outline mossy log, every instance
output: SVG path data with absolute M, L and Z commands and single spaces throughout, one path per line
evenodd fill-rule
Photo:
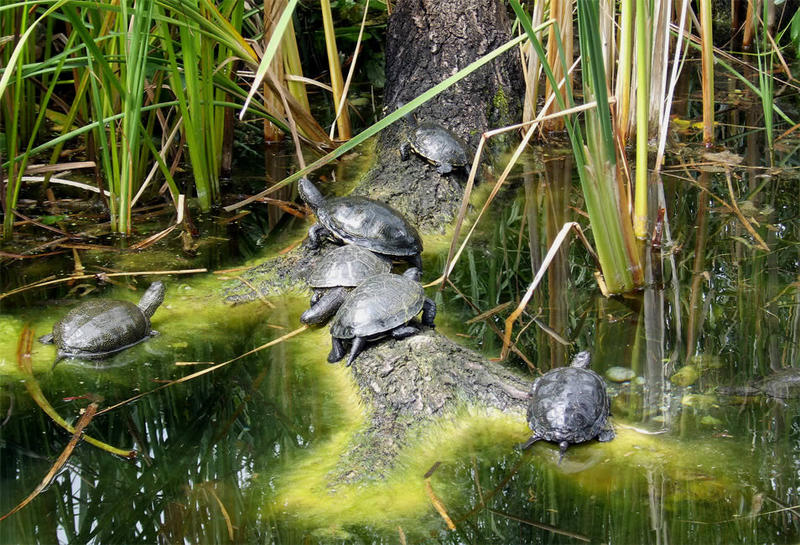
M 511 371 L 454 342 L 434 330 L 427 330 L 406 339 L 377 342 L 360 355 L 351 368 L 361 400 L 367 409 L 369 425 L 355 436 L 343 454 L 331 481 L 349 481 L 381 477 L 391 468 L 401 447 L 417 432 L 435 420 L 452 416 L 464 405 L 510 412 L 522 420 L 530 378 Z M 399 0 L 392 14 L 387 33 L 386 110 L 393 110 L 510 39 L 510 29 L 503 2 L 496 0 L 468 0 L 456 4 L 431 0 Z M 439 174 L 434 167 L 419 158 L 401 162 L 399 148 L 409 126 L 401 122 L 385 130 L 379 137 L 375 162 L 353 192 L 386 202 L 401 212 L 424 233 L 442 232 L 453 219 L 463 195 L 463 176 Z M 436 122 L 456 133 L 475 148 L 483 131 L 519 119 L 522 78 L 517 53 L 508 53 L 422 106 L 416 113 L 417 119 Z M 245 273 L 243 285 L 227 294 L 228 301 L 235 303 L 305 287 L 305 280 L 315 260 L 330 249 L 329 243 L 313 251 L 305 243 L 286 255 L 273 259 Z

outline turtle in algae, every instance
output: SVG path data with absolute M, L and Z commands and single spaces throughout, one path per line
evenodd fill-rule
M 533 435 L 522 447 L 527 448 L 537 441 L 542 440 L 558 443 L 560 448 L 559 464 L 570 444 L 581 443 L 596 438 L 600 441 L 611 441 L 616 434 L 607 422 L 610 405 L 605 383 L 599 375 L 588 368 L 592 357 L 585 351 L 579 353 L 574 357 L 570 367 L 554 369 L 537 378 L 531 390 L 527 416 Z
M 308 283 L 314 290 L 310 308 L 301 315 L 300 320 L 306 324 L 317 324 L 323 322 L 332 316 L 341 305 L 350 289 L 355 287 L 368 278 L 374 275 L 391 272 L 391 263 L 387 260 L 370 251 L 355 245 L 348 244 L 330 251 L 316 263 L 308 278 Z
M 318 247 L 322 238 L 329 236 L 339 241 L 357 245 L 379 254 L 394 258 L 404 259 L 421 271 L 422 263 L 420 255 L 422 251 L 422 242 L 417 231 L 398 211 L 383 203 L 365 197 L 355 196 L 337 197 L 326 199 L 312 182 L 306 178 L 301 178 L 298 185 L 300 196 L 312 208 L 319 221 L 309 229 L 309 246 L 313 249 Z
M 731 395 L 749 397 L 764 395 L 777 400 L 796 398 L 800 397 L 800 368 L 784 368 L 764 377 L 754 380 L 743 386 L 737 387 L 722 387 L 717 389 L 717 393 L 724 395 Z
M 158 281 L 151 284 L 142 297 L 137 305 L 127 301 L 108 299 L 96 299 L 82 303 L 71 310 L 54 325 L 52 333 L 39 338 L 40 342 L 47 344 L 55 343 L 58 349 L 57 362 L 64 358 L 102 359 L 136 344 L 159 333 L 151 329 L 150 318 L 163 301 L 165 293 L 165 288 L 163 282 Z
M 435 302 L 425 296 L 423 288 L 418 281 L 420 273 L 418 269 L 410 268 L 402 275 L 389 273 L 373 276 L 363 282 L 349 294 L 331 322 L 332 349 L 328 357 L 329 362 L 334 363 L 345 357 L 345 342 L 352 342 L 347 363 L 349 367 L 368 342 L 389 335 L 398 340 L 418 333 L 420 329 L 409 323 L 422 311 L 422 324 L 433 328 L 436 311 Z
M 411 150 L 435 166 L 438 172 L 443 175 L 451 172 L 456 168 L 466 167 L 469 160 L 464 142 L 455 134 L 438 124 L 430 122 L 423 122 L 416 126 L 407 141 L 402 144 L 400 150 L 401 159 L 408 160 Z

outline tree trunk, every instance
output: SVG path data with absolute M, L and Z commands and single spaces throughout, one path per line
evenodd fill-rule
M 413 434 L 436 419 L 452 417 L 464 403 L 490 410 L 510 411 L 522 419 L 530 380 L 508 370 L 455 343 L 435 331 L 427 330 L 410 338 L 375 342 L 359 356 L 351 368 L 363 403 L 369 408 L 370 422 L 352 441 L 341 457 L 333 480 L 355 480 L 383 476 L 392 467 L 397 453 Z M 503 3 L 498 0 L 464 0 L 460 2 L 440 2 L 432 0 L 399 0 L 389 22 L 386 55 L 386 111 L 392 111 L 510 39 L 509 23 Z M 451 222 L 461 200 L 466 172 L 442 175 L 418 156 L 402 162 L 398 148 L 414 124 L 402 121 L 383 131 L 379 137 L 375 164 L 354 191 L 393 205 L 424 232 L 441 232 Z M 441 124 L 468 142 L 473 152 L 483 131 L 520 120 L 522 88 L 518 53 L 509 52 L 423 105 L 416 112 L 417 119 Z M 305 244 L 286 255 L 271 260 L 243 274 L 245 282 L 226 293 L 228 301 L 237 303 L 303 286 L 314 262 L 333 247 L 327 243 L 312 251 Z
M 511 39 L 510 25 L 503 2 L 496 0 L 465 0 L 458 2 L 442 2 L 435 0 L 399 0 L 391 16 L 387 32 L 384 111 L 393 111 Z M 379 137 L 375 165 L 355 192 L 388 203 L 402 212 L 423 231 L 441 232 L 456 214 L 468 168 L 441 176 L 434 167 L 415 155 L 407 161 L 400 160 L 399 147 L 413 129 L 413 123 L 401 121 L 384 130 Z M 518 53 L 512 50 L 467 77 L 418 108 L 414 113 L 416 120 L 441 124 L 468 143 L 470 160 L 484 131 L 520 121 L 522 89 L 521 64 Z

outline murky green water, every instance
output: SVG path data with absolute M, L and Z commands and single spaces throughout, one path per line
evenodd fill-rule
M 631 297 L 608 300 L 598 294 L 586 254 L 576 243 L 563 252 L 515 330 L 518 350 L 541 369 L 563 365 L 576 350 L 591 348 L 598 373 L 616 365 L 634 370 L 636 380 L 611 386 L 616 440 L 573 447 L 559 466 L 556 447 L 540 443 L 524 454 L 515 447 L 529 434 L 521 418 L 487 413 L 473 406 L 427 429 L 402 454 L 391 476 L 354 485 L 330 484 L 328 478 L 348 442 L 366 420 L 347 369 L 325 363 L 329 342 L 325 329 L 312 330 L 186 382 L 172 385 L 95 417 L 86 433 L 112 446 L 141 452 L 132 462 L 82 442 L 51 485 L 22 510 L 0 524 L 2 543 L 317 543 L 569 543 L 582 541 L 623 543 L 796 543 L 800 538 L 800 401 L 724 396 L 717 387 L 737 385 L 784 367 L 800 367 L 800 299 L 796 181 L 777 175 L 751 196 L 770 253 L 759 252 L 736 218 L 684 180 L 665 179 L 673 242 L 664 246 L 670 255 L 648 289 Z M 153 277 L 168 283 L 167 299 L 153 319 L 161 335 L 116 356 L 100 367 L 65 360 L 51 372 L 54 348 L 33 343 L 33 379 L 18 368 L 17 345 L 24 325 L 43 335 L 80 295 L 66 285 L 5 300 L 0 326 L 0 513 L 6 513 L 36 488 L 71 438 L 32 399 L 37 387 L 59 415 L 74 425 L 89 395 L 102 397 L 101 409 L 232 358 L 297 329 L 308 295 L 302 292 L 233 307 L 221 303 L 220 289 L 237 282 L 233 273 L 127 278 L 101 295 L 136 300 Z M 553 235 L 582 205 L 572 189 L 570 167 L 557 158 L 531 154 L 517 179 L 503 191 L 451 277 L 462 295 L 448 288 L 439 294 L 439 331 L 495 357 L 501 344 L 487 322 L 465 323 L 470 318 L 521 297 Z M 303 237 L 303 224 L 296 221 L 255 244 L 227 259 L 200 254 L 201 266 L 217 269 L 259 261 Z M 113 269 L 194 268 L 198 261 L 176 262 L 168 243 L 151 252 L 110 254 L 97 259 Z M 427 279 L 439 276 L 447 250 L 445 237 L 426 238 Z M 6 291 L 51 273 L 36 264 L 4 277 Z M 737 180 L 742 195 L 761 182 L 744 171 Z M 710 178 L 713 193 L 726 196 L 724 178 Z M 510 306 L 488 320 L 500 329 Z M 525 369 L 521 356 L 508 363 Z M 451 530 L 435 503 L 456 527 Z M 439 461 L 428 482 L 423 475 Z M 696 220 L 705 205 L 706 221 Z

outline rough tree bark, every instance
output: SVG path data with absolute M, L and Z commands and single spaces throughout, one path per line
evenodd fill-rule
M 516 413 L 521 418 L 530 381 L 431 330 L 409 338 L 376 343 L 362 353 L 351 368 L 363 402 L 369 413 L 369 425 L 354 437 L 339 462 L 333 481 L 381 477 L 391 468 L 397 453 L 413 434 L 435 419 L 445 417 L 463 404 Z M 463 0 L 459 2 L 440 2 L 436 0 L 399 0 L 390 19 L 387 38 L 385 103 L 387 112 L 397 108 L 510 39 L 509 23 L 502 0 Z M 453 218 L 461 199 L 464 175 L 441 175 L 423 160 L 413 157 L 407 161 L 400 161 L 399 146 L 409 128 L 408 123 L 399 123 L 383 131 L 379 138 L 375 163 L 354 191 L 388 203 L 402 212 L 424 232 L 441 232 Z M 518 56 L 511 51 L 416 110 L 417 118 L 442 124 L 469 142 L 473 150 L 484 130 L 517 121 L 520 117 L 521 75 Z M 263 296 L 305 287 L 306 277 L 315 260 L 332 248 L 329 242 L 312 251 L 305 244 L 286 255 L 275 258 L 245 273 L 246 283 L 228 292 L 228 301 L 239 302 L 254 299 L 253 287 Z
M 384 97 L 384 111 L 391 112 L 458 71 L 511 39 L 510 26 L 503 1 L 497 0 L 466 0 L 458 2 L 441 2 L 437 0 L 400 0 L 395 7 L 388 25 L 386 52 L 386 83 Z M 440 175 L 433 166 L 415 157 L 405 162 L 400 160 L 399 147 L 411 127 L 407 122 L 399 122 L 384 130 L 378 138 L 376 162 L 361 184 L 353 191 L 388 203 L 402 212 L 423 231 L 441 231 L 455 216 L 462 194 L 463 174 Z M 522 91 L 521 66 L 517 52 L 510 52 L 485 66 L 418 108 L 415 113 L 417 120 L 439 123 L 464 139 L 474 152 L 483 131 L 519 121 Z

